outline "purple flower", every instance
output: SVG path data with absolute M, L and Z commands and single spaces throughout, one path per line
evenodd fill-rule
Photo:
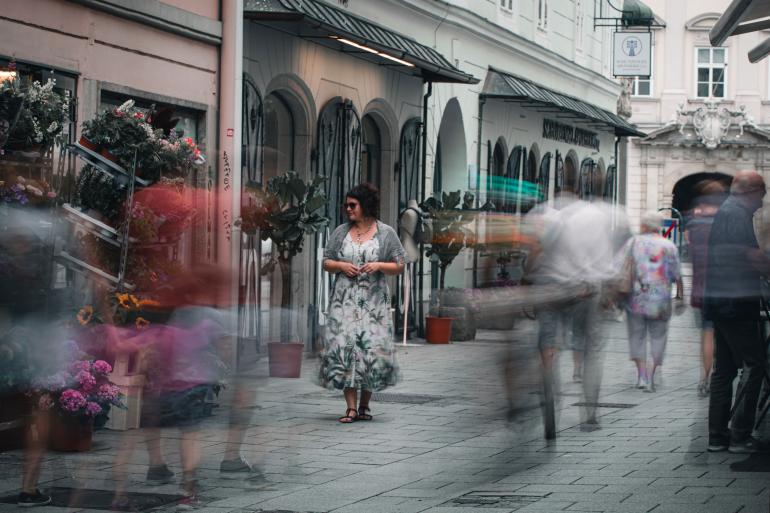
M 107 362 L 102 360 L 98 360 L 94 362 L 93 367 L 94 372 L 101 374 L 106 374 L 111 373 L 112 369 L 111 365 Z
M 83 371 L 79 371 L 75 377 L 82 389 L 86 392 L 88 392 L 94 388 L 97 384 L 96 380 L 92 374 L 85 370 L 81 370 Z
M 61 394 L 59 401 L 63 409 L 66 411 L 74 413 L 86 406 L 87 402 L 86 398 L 81 393 L 76 390 L 68 389 Z
M 86 406 L 86 412 L 88 415 L 95 416 L 101 413 L 102 412 L 102 408 L 98 403 L 94 402 L 88 402 Z

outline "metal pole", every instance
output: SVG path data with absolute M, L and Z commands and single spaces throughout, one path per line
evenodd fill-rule
M 423 98 L 422 121 L 422 152 L 420 200 L 424 201 L 426 198 L 427 164 L 427 152 L 428 136 L 427 132 L 428 106 L 428 101 L 432 94 L 433 84 L 429 80 L 427 90 Z M 418 332 L 419 336 L 424 336 L 424 306 L 423 302 L 424 292 L 424 259 L 423 255 L 424 249 L 424 244 L 420 243 L 420 254 L 418 274 L 419 286 L 419 296 L 415 298 L 418 314 Z

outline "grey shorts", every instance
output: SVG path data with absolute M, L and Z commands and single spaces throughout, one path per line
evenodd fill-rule
M 630 358 L 634 360 L 641 360 L 646 362 L 647 358 L 647 339 L 649 334 L 650 348 L 650 352 L 655 365 L 661 365 L 663 361 L 663 356 L 667 340 L 668 327 L 669 323 L 668 319 L 663 320 L 651 319 L 628 312 L 627 319 Z
M 538 340 L 538 346 L 541 350 L 546 348 L 567 349 L 584 352 L 588 342 L 594 351 L 600 342 L 599 331 L 600 320 L 599 316 L 598 297 L 590 297 L 571 305 L 554 308 L 544 307 L 535 311 L 539 325 Z

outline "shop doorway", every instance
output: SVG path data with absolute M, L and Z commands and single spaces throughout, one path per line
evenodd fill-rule
M 382 188 L 382 137 L 378 126 L 372 115 L 365 115 L 362 119 L 361 172 L 362 180 L 371 183 L 381 190 Z
M 572 151 L 565 157 L 563 168 L 563 183 L 562 190 L 573 193 L 577 193 L 577 158 Z
M 673 188 L 672 207 L 676 209 L 687 218 L 700 203 L 705 202 L 714 205 L 720 205 L 727 197 L 732 180 L 731 176 L 723 173 L 715 172 L 703 172 L 689 175 L 684 177 L 677 182 Z

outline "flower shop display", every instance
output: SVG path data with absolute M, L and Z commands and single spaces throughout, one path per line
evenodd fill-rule
M 51 206 L 56 202 L 57 194 L 45 180 L 36 180 L 24 178 L 23 176 L 9 176 L 4 180 L 0 180 L 0 202 L 10 205 L 46 207 Z

